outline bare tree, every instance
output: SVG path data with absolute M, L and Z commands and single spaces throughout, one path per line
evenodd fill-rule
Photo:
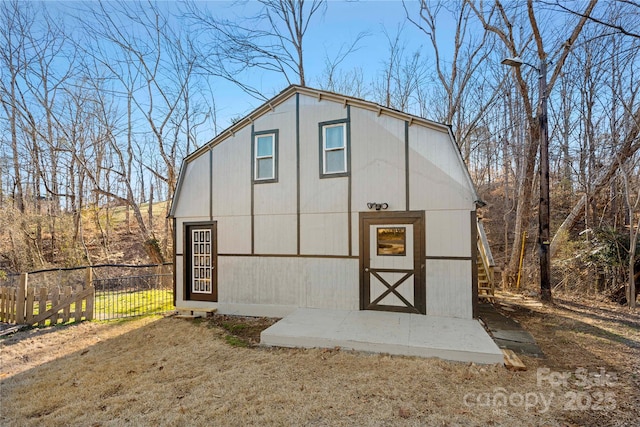
M 108 3 L 91 10 L 93 21 L 85 23 L 87 32 L 91 37 L 90 49 L 85 52 L 94 61 L 91 67 L 92 79 L 102 79 L 101 70 L 107 70 L 106 77 L 111 81 L 112 89 L 111 95 L 122 100 L 125 110 L 124 133 L 111 132 L 105 140 L 111 148 L 117 159 L 116 163 L 124 190 L 124 196 L 101 188 L 97 179 L 93 179 L 97 191 L 123 202 L 130 207 L 151 258 L 157 262 L 164 258 L 153 229 L 144 219 L 137 199 L 134 169 L 136 146 L 148 144 L 149 159 L 142 159 L 148 173 L 160 177 L 168 189 L 167 198 L 172 196 L 177 178 L 178 157 L 186 154 L 185 147 L 195 146 L 194 129 L 203 123 L 210 111 L 198 111 L 191 95 L 197 87 L 193 86 L 193 78 L 198 56 L 193 43 L 184 32 L 179 32 L 170 25 L 168 14 L 153 4 Z M 162 162 L 162 168 L 154 167 L 154 159 L 157 154 Z M 165 225 L 165 242 L 169 237 L 168 221 Z M 123 22 L 131 24 L 126 27 Z
M 493 44 L 487 32 L 475 33 L 470 23 L 472 9 L 467 1 L 454 2 L 421 0 L 418 14 L 408 9 L 407 5 L 403 2 L 407 19 L 423 32 L 429 41 L 434 55 L 435 79 L 439 84 L 439 89 L 431 99 L 427 111 L 433 111 L 434 107 L 442 106 L 434 119 L 452 125 L 455 137 L 463 152 L 466 160 L 469 160 L 471 149 L 470 137 L 476 130 L 487 111 L 500 93 L 502 76 L 496 81 L 492 75 L 482 69 L 491 56 Z M 456 25 L 451 57 L 447 57 L 442 52 L 446 50 L 440 37 L 440 29 L 437 24 L 445 13 L 453 19 Z
M 619 170 L 624 186 L 624 194 L 629 216 L 629 235 L 628 272 L 628 279 L 626 289 L 626 296 L 628 307 L 634 309 L 636 306 L 636 300 L 638 293 L 636 287 L 635 267 L 636 261 L 636 249 L 638 245 L 640 230 L 640 183 L 637 178 L 638 176 L 638 167 L 632 163 L 633 159 L 629 159 L 626 164 L 619 164 L 620 168 Z M 636 179 L 632 181 L 629 174 L 634 174 Z M 635 183 L 636 189 L 632 188 Z M 637 221 L 634 219 L 638 217 Z
M 577 19 L 568 35 L 564 34 L 553 43 L 554 47 L 550 55 L 547 46 L 540 30 L 535 8 L 532 0 L 528 0 L 526 5 L 527 13 L 528 35 L 525 39 L 524 45 L 519 45 L 514 34 L 514 23 L 501 1 L 496 0 L 494 5 L 489 9 L 484 9 L 482 4 L 467 0 L 468 4 L 485 29 L 496 36 L 502 43 L 508 55 L 514 57 L 521 57 L 529 47 L 529 39 L 535 45 L 535 52 L 538 62 L 548 64 L 550 57 L 554 60 L 551 76 L 546 84 L 546 93 L 542 96 L 547 97 L 552 90 L 562 71 L 566 59 L 579 36 L 591 12 L 598 0 L 590 0 L 584 9 L 582 16 Z M 516 214 L 515 235 L 511 258 L 508 267 L 507 275 L 511 276 L 518 268 L 518 258 L 522 232 L 528 219 L 525 213 L 529 211 L 532 200 L 532 185 L 540 134 L 540 129 L 533 102 L 530 96 L 530 88 L 521 68 L 517 67 L 514 72 L 519 93 L 523 100 L 526 113 L 529 123 L 530 142 L 526 151 L 524 174 L 520 182 Z M 543 299 L 551 300 L 550 288 L 541 289 Z
M 325 52 L 324 69 L 320 77 L 316 78 L 320 89 L 343 94 L 359 98 L 367 98 L 368 92 L 365 85 L 363 69 L 360 67 L 354 67 L 353 69 L 346 71 L 341 70 L 341 65 L 350 55 L 358 50 L 358 43 L 364 38 L 368 36 L 368 33 L 362 32 L 349 44 L 343 44 L 333 56 L 329 56 L 328 52 Z
M 20 117 L 18 102 L 19 96 L 18 79 L 20 74 L 27 64 L 23 57 L 27 36 L 33 23 L 33 18 L 29 15 L 29 11 L 25 10 L 30 5 L 21 5 L 18 0 L 7 2 L 1 2 L 0 7 L 0 57 L 2 61 L 0 85 L 2 106 L 9 124 L 11 153 L 13 157 L 13 198 L 17 208 L 21 213 L 25 212 L 22 172 L 20 163 L 23 153 L 19 145 L 18 129 Z
M 585 100 L 586 107 L 578 109 L 586 117 L 598 115 L 590 118 L 588 126 L 592 128 L 590 139 L 601 146 L 596 147 L 600 151 L 593 153 L 591 162 L 592 172 L 588 175 L 582 172 L 589 164 L 585 161 L 579 167 L 585 191 L 574 203 L 572 208 L 563 219 L 552 241 L 550 249 L 552 254 L 557 252 L 560 236 L 565 235 L 576 223 L 585 211 L 585 207 L 589 206 L 592 213 L 591 222 L 594 222 L 600 195 L 604 189 L 611 189 L 615 187 L 612 183 L 621 164 L 626 164 L 640 149 L 638 138 L 640 134 L 640 109 L 638 102 L 640 88 L 637 84 L 637 66 L 640 53 L 640 39 L 626 34 L 620 31 L 612 31 L 618 21 L 632 15 L 639 9 L 623 2 L 606 4 L 607 21 L 615 23 L 611 25 L 596 25 L 588 35 L 588 39 L 577 48 L 572 60 L 577 63 L 578 75 L 584 81 L 589 74 L 599 85 L 591 87 L 591 95 L 583 94 L 581 99 Z M 617 195 L 615 189 L 611 193 L 611 211 L 615 216 Z M 600 19 L 604 19 L 603 12 L 599 12 Z
M 303 44 L 305 35 L 314 16 L 326 8 L 325 0 L 259 0 L 261 10 L 247 18 L 226 19 L 214 16 L 207 10 L 203 10 L 199 4 L 192 2 L 187 4 L 185 15 L 198 29 L 206 34 L 210 41 L 200 46 L 207 51 L 201 57 L 208 60 L 203 66 L 205 72 L 228 80 L 236 84 L 247 93 L 260 99 L 267 99 L 262 90 L 247 83 L 241 76 L 244 72 L 255 69 L 274 73 L 284 79 L 287 84 L 298 84 L 305 87 L 307 80 L 304 63 L 304 51 Z
M 427 71 L 427 66 L 418 49 L 409 55 L 406 51 L 406 43 L 402 35 L 404 27 L 399 25 L 394 35 L 389 34 L 385 28 L 383 32 L 387 40 L 387 52 L 388 58 L 383 61 L 383 68 L 374 83 L 374 96 L 378 103 L 387 107 L 410 112 L 412 101 L 417 98 L 417 94 L 420 88 L 425 82 Z
M 579 16 L 597 24 L 601 25 L 614 32 L 636 38 L 640 38 L 640 32 L 638 32 L 638 21 L 640 18 L 640 4 L 633 0 L 619 0 L 609 5 L 616 8 L 621 7 L 625 12 L 620 14 L 617 20 L 612 20 L 607 9 L 598 14 L 594 13 L 585 14 L 583 11 L 575 9 L 565 2 L 558 0 L 553 1 L 543 1 L 542 3 L 553 6 L 557 10 L 563 11 L 573 15 Z

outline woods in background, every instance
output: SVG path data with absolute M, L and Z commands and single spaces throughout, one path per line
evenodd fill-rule
M 516 2 L 471 0 L 398 3 L 406 18 L 395 28 L 382 29 L 388 44 L 369 54 L 379 56 L 380 69 L 372 71 L 344 65 L 368 36 L 364 30 L 331 54 L 324 53 L 324 70 L 305 69 L 306 58 L 322 54 L 305 50 L 305 42 L 332 4 L 321 1 L 262 1 L 251 15 L 222 18 L 206 3 L 165 4 L 128 2 L 76 3 L 62 14 L 45 4 L 11 1 L 0 2 L 0 270 L 23 271 L 50 265 L 74 265 L 116 260 L 123 255 L 113 242 L 127 237 L 137 243 L 146 263 L 171 259 L 171 223 L 166 217 L 182 158 L 230 123 L 218 123 L 215 85 L 223 80 L 262 102 L 292 83 L 312 86 L 370 100 L 450 125 L 486 205 L 482 210 L 495 258 L 502 270 L 503 286 L 514 286 L 524 234 L 528 233 L 524 278 L 535 285 L 537 272 L 538 144 L 538 72 L 525 66 L 514 70 L 501 64 L 502 58 L 519 57 L 530 63 L 547 62 L 550 148 L 552 285 L 569 290 L 609 292 L 627 300 L 633 280 L 640 281 L 640 154 L 640 106 L 638 76 L 640 65 L 640 6 L 632 2 L 547 0 Z M 425 39 L 420 50 L 410 50 L 405 34 L 408 28 L 416 28 Z M 269 94 L 250 79 L 258 73 L 273 80 Z

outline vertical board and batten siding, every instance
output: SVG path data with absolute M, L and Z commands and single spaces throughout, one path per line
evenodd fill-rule
M 302 91 L 291 96 L 214 146 L 211 158 L 208 152 L 188 161 L 175 214 L 176 222 L 176 254 L 183 254 L 183 222 L 217 220 L 218 242 L 218 303 L 206 303 L 223 313 L 282 316 L 299 307 L 359 309 L 359 212 L 368 210 L 367 202 L 389 203 L 388 211 L 425 211 L 427 315 L 472 318 L 472 256 L 469 214 L 475 209 L 475 193 L 456 147 L 447 131 L 429 127 L 358 107 L 309 95 Z M 350 118 L 350 176 L 321 178 L 320 123 L 346 119 Z M 252 131 L 257 132 L 278 130 L 277 183 L 252 183 Z M 204 306 L 202 302 L 184 300 L 183 273 L 176 274 L 177 305 L 186 308 Z M 183 272 L 184 258 L 176 256 L 176 270 Z M 351 237 L 348 229 L 351 210 Z
M 421 126 L 410 126 L 409 131 L 409 157 L 411 209 L 425 210 L 425 251 L 426 291 L 427 313 L 431 315 L 450 317 L 473 318 L 473 296 L 470 287 L 474 265 L 471 259 L 471 235 L 469 215 L 474 210 L 475 196 L 469 185 L 469 180 L 464 171 L 460 156 L 447 133 L 428 129 Z
M 210 166 L 210 156 L 207 151 L 204 154 L 192 160 L 186 164 L 186 168 L 182 171 L 180 193 L 174 216 L 177 218 L 175 231 L 176 236 L 175 241 L 175 255 L 176 272 L 183 272 L 184 261 L 183 232 L 183 222 L 190 222 L 207 220 L 209 218 L 211 197 Z M 175 295 L 176 301 L 180 301 L 184 299 L 184 274 L 176 274 L 176 288 Z
M 251 154 L 252 135 L 250 127 L 245 127 L 223 141 L 212 149 L 212 218 L 217 221 L 217 238 L 218 246 L 223 249 L 223 253 L 246 254 L 251 254 L 251 169 L 252 165 Z
M 210 181 L 210 162 L 208 152 L 192 160 L 186 164 L 186 168 L 182 173 L 179 197 L 174 216 L 177 218 L 201 216 L 199 217 L 209 217 L 211 184 Z
M 386 115 L 379 115 L 375 112 L 358 108 L 351 108 L 352 156 L 352 224 L 356 225 L 352 231 L 352 238 L 353 254 L 358 255 L 359 249 L 358 220 L 358 212 L 368 211 L 367 202 L 388 203 L 388 211 L 405 211 L 406 206 L 405 151 L 405 122 Z
M 357 108 L 351 108 L 352 154 L 352 192 L 353 210 L 358 211 L 368 211 L 367 202 L 387 202 L 389 211 L 405 211 L 405 149 L 404 136 L 405 122 L 392 117 L 383 115 L 379 116 L 374 112 Z
M 434 130 L 418 125 L 411 125 L 409 129 L 409 149 L 410 189 L 411 209 L 430 211 L 437 210 L 463 210 L 468 212 L 474 209 L 475 197 L 468 178 L 464 172 L 464 167 L 456 148 L 447 132 Z
M 323 100 L 300 94 L 299 98 L 300 144 L 300 250 L 302 255 L 334 255 L 345 256 L 349 255 L 348 240 L 348 209 L 349 177 L 333 177 L 320 179 L 320 157 L 319 124 L 328 121 L 347 119 L 347 108 L 339 103 Z
M 219 287 L 219 296 L 218 311 L 225 314 L 249 314 L 259 316 L 285 316 L 299 307 L 357 310 L 359 306 L 358 269 L 358 259 L 292 257 L 220 257 L 219 262 L 219 283 L 226 285 Z
M 427 260 L 426 267 L 426 279 L 427 285 L 426 292 L 427 314 L 437 316 L 463 318 L 473 318 L 473 304 L 471 287 L 472 279 L 472 262 L 459 260 Z
M 254 133 L 277 130 L 278 134 L 277 155 L 277 182 L 262 183 L 256 182 L 253 187 L 254 213 L 254 253 L 259 254 L 297 254 L 297 229 L 296 220 L 297 216 L 296 152 L 296 101 L 294 97 L 276 106 L 274 110 L 256 119 L 253 124 Z M 243 161 L 252 166 L 253 159 L 249 154 Z M 245 182 L 251 178 L 243 177 Z

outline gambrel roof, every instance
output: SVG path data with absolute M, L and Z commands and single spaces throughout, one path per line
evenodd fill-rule
M 275 111 L 276 107 L 297 94 L 315 98 L 319 101 L 330 101 L 341 104 L 345 107 L 348 105 L 375 112 L 379 115 L 384 115 L 408 122 L 409 126 L 418 125 L 448 134 L 458 156 L 460 165 L 468 180 L 469 186 L 479 202 L 475 187 L 449 125 L 430 120 L 361 99 L 332 92 L 295 85 L 291 85 L 281 92 L 226 129 L 202 146 L 186 156 L 182 164 L 169 216 L 173 218 L 182 183 L 184 171 L 188 163 L 197 158 L 225 140 L 231 137 L 244 128 L 250 125 L 263 115 Z

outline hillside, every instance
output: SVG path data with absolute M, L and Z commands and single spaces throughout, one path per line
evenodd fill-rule
M 52 209 L 48 208 L 45 214 L 39 215 L 33 212 L 20 213 L 11 206 L 0 208 L 0 270 L 11 273 L 55 267 L 67 267 L 108 263 L 143 264 L 152 262 L 144 249 L 144 240 L 132 211 L 123 206 L 107 206 L 99 209 L 85 208 L 79 218 L 72 213 L 51 214 Z M 150 222 L 149 203 L 140 204 L 140 209 L 147 227 L 152 223 L 153 233 L 166 259 L 170 261 L 172 252 L 172 237 L 171 221 L 166 218 L 169 201 L 153 203 Z

